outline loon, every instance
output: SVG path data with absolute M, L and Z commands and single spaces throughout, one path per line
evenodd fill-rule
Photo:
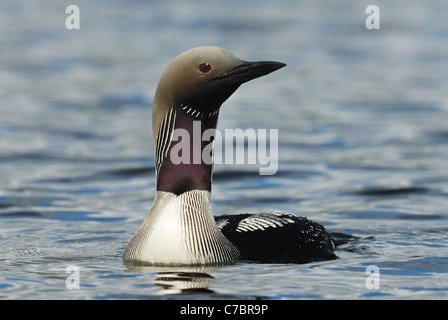
M 192 49 L 180 54 L 168 65 L 159 81 L 154 97 L 153 105 L 152 126 L 155 149 L 156 193 L 152 206 L 143 222 L 126 245 L 122 257 L 126 264 L 170 266 L 197 266 L 233 264 L 239 260 L 266 263 L 303 263 L 334 259 L 335 245 L 323 226 L 306 218 L 283 212 L 226 215 L 214 218 L 211 208 L 211 194 L 213 162 L 202 159 L 188 163 L 179 162 L 172 159 L 171 152 L 180 141 L 175 140 L 175 129 L 184 129 L 192 136 L 194 122 L 199 122 L 201 126 L 201 133 L 209 129 L 215 130 L 221 105 L 244 83 L 282 68 L 287 64 L 271 61 L 248 62 L 241 60 L 225 49 L 213 46 L 206 46 Z M 208 146 L 203 140 L 198 151 L 191 139 L 188 143 L 192 160 Z M 213 146 L 209 153 L 213 161 Z

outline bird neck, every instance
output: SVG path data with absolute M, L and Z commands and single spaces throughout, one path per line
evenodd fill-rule
M 185 192 L 193 190 L 205 190 L 211 192 L 213 164 L 214 142 L 214 138 L 217 122 L 219 108 L 215 111 L 207 113 L 195 109 L 185 105 L 179 107 L 170 109 L 166 114 L 158 130 L 155 148 L 156 160 L 157 191 L 162 191 L 169 192 L 179 195 Z
M 129 262 L 169 265 L 219 265 L 232 263 L 236 261 L 239 255 L 238 250 L 221 232 L 216 224 L 211 208 L 210 199 L 211 180 L 213 159 L 213 140 L 202 141 L 201 137 L 210 129 L 214 132 L 217 122 L 218 112 L 202 117 L 192 110 L 179 108 L 172 108 L 165 114 L 157 131 L 155 150 L 157 183 L 157 192 L 152 206 L 145 220 L 126 246 L 123 256 Z M 209 152 L 208 159 L 201 154 Z

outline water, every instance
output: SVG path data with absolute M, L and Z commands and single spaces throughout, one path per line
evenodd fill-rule
M 442 0 L 409 5 L 406 1 L 376 1 L 381 13 L 381 30 L 367 30 L 364 25 L 366 1 L 279 1 L 211 2 L 77 1 L 81 14 L 81 30 L 65 29 L 66 8 L 71 2 L 14 1 L 0 3 L 0 111 L 0 298 L 5 299 L 184 299 L 183 292 L 193 299 L 446 299 L 448 295 L 448 145 L 448 79 L 448 40 L 447 4 Z M 283 264 L 277 265 L 240 263 L 218 269 L 173 270 L 165 269 L 128 269 L 122 262 L 121 251 L 148 211 L 155 193 L 154 158 L 151 129 L 151 103 L 157 81 L 168 62 L 180 52 L 203 44 L 220 45 L 247 60 L 278 60 L 289 64 L 286 68 L 244 86 L 223 106 L 218 128 L 279 128 L 279 170 L 275 176 L 259 176 L 257 166 L 216 165 L 212 197 L 214 214 L 283 210 L 294 212 L 324 224 L 331 233 L 351 236 L 337 249 L 338 260 L 300 265 Z M 68 266 L 79 267 L 79 289 L 67 290 Z M 368 289 L 371 278 L 365 268 L 374 265 L 379 271 L 379 288 Z

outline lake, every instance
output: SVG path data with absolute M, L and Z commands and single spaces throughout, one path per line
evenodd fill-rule
M 157 299 L 240 299 L 448 299 L 448 37 L 447 2 L 434 0 L 414 4 L 404 1 L 374 1 L 379 9 L 379 29 L 366 28 L 366 8 L 373 3 L 365 1 L 228 1 L 224 2 L 178 1 L 76 1 L 80 14 L 80 29 L 66 29 L 68 2 L 14 0 L 0 3 L 0 208 L 0 299 Z M 126 243 L 145 217 L 155 195 L 154 156 L 151 123 L 152 101 L 157 82 L 168 63 L 179 53 L 201 45 L 218 45 L 246 60 L 274 60 L 286 63 L 288 67 L 242 86 L 221 108 L 218 129 L 278 129 L 278 171 L 273 175 L 259 175 L 259 165 L 217 164 L 214 168 L 212 206 L 215 215 L 278 210 L 292 212 L 320 223 L 343 242 L 336 250 L 337 260 L 304 264 L 261 264 L 242 262 L 220 268 L 129 268 L 120 258 Z

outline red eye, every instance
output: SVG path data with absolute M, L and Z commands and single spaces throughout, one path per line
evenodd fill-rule
M 211 66 L 207 63 L 204 63 L 200 65 L 199 68 L 200 71 L 205 74 L 206 73 L 207 73 L 211 70 Z

